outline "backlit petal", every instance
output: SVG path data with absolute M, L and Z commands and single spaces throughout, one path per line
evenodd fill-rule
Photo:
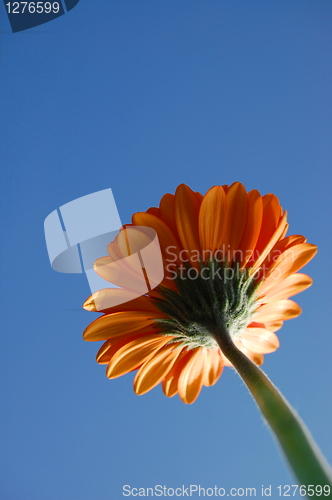
M 265 247 L 260 254 L 257 259 L 254 263 L 252 269 L 253 272 L 262 264 L 268 255 L 282 235 L 284 231 L 287 224 L 287 212 L 285 211 L 275 231 L 268 242 Z
M 98 291 L 93 294 L 87 299 L 83 305 L 83 308 L 89 311 L 111 313 L 125 311 L 145 311 L 154 312 L 157 318 L 159 315 L 159 311 L 148 296 L 137 296 L 137 292 L 132 291 L 119 288 L 107 288 Z
M 137 255 L 133 255 L 131 256 L 114 262 L 112 258 L 108 256 L 102 257 L 96 260 L 93 266 L 94 271 L 103 279 L 119 287 L 138 292 L 141 294 L 147 293 L 148 289 L 146 284 L 145 277 L 143 273 L 140 261 Z
M 266 329 L 262 328 L 252 328 L 248 327 L 242 335 L 241 333 L 241 340 L 244 345 L 249 349 L 254 352 L 261 353 L 265 354 L 266 353 L 274 352 L 279 346 L 279 341 L 277 336 L 272 332 Z
M 151 227 L 156 231 L 162 252 L 166 260 L 170 259 L 174 260 L 174 254 L 178 255 L 179 251 L 178 244 L 172 232 L 166 224 L 160 219 L 150 214 L 143 212 L 139 212 L 133 215 L 133 224 L 138 225 Z
M 159 208 L 155 207 L 150 207 L 146 212 L 146 213 L 151 214 L 157 217 L 160 217 L 160 212 Z
M 199 217 L 199 234 L 201 247 L 202 251 L 207 250 L 211 250 L 210 258 L 217 249 L 221 248 L 223 238 L 224 230 L 226 226 L 226 214 L 227 208 L 225 192 L 221 186 L 214 186 L 208 191 L 204 197 L 200 208 Z
M 268 194 L 262 197 L 263 207 L 263 216 L 262 220 L 260 233 L 256 245 L 249 263 L 250 266 L 257 260 L 264 250 L 268 243 L 271 239 L 278 225 L 280 219 L 281 209 L 280 204 L 278 198 L 272 194 Z
M 281 320 L 279 321 L 265 322 L 264 324 L 266 329 L 271 330 L 269 331 L 275 332 L 281 329 L 283 325 L 284 321 Z
M 276 300 L 285 299 L 297 294 L 311 286 L 313 280 L 308 276 L 301 273 L 296 273 L 290 275 L 281 281 L 280 280 L 276 286 L 270 288 L 266 293 L 261 295 L 261 299 L 265 302 L 276 301 Z
M 247 193 L 248 203 L 248 207 L 246 224 L 242 238 L 238 246 L 239 254 L 237 259 L 243 268 L 249 260 L 256 245 L 260 233 L 263 213 L 263 207 L 262 198 L 260 194 L 257 190 L 253 190 Z
M 199 203 L 195 194 L 188 186 L 182 184 L 176 189 L 175 202 L 175 209 L 176 223 L 180 239 L 184 249 L 188 250 L 188 257 L 191 262 L 192 259 L 200 249 L 198 229 L 198 225 Z M 197 266 L 197 260 L 191 263 L 195 266 Z
M 175 195 L 168 193 L 166 193 L 161 199 L 159 207 L 160 209 L 160 217 L 164 223 L 168 226 L 177 240 L 179 241 L 179 237 L 177 228 L 176 224 L 175 211 Z
M 270 321 L 279 320 L 286 320 L 291 319 L 297 317 L 301 313 L 301 309 L 298 304 L 291 300 L 280 300 L 265 304 L 259 307 L 253 316 L 253 320 L 262 323 Z
M 212 349 L 206 349 L 206 359 L 205 368 L 204 372 L 203 385 L 207 386 L 211 386 L 215 384 L 218 380 L 223 370 L 224 364 L 222 355 L 219 348 Z
M 190 355 L 179 377 L 178 388 L 179 395 L 182 401 L 188 404 L 192 404 L 197 398 L 202 388 L 204 375 L 204 369 L 206 358 L 206 351 L 202 347 L 189 351 Z
M 187 348 L 182 348 L 181 352 L 178 357 L 170 371 L 166 374 L 162 382 L 162 387 L 164 394 L 168 397 L 173 397 L 178 391 L 178 381 L 179 377 L 189 355 Z
M 254 352 L 252 351 L 242 344 L 241 348 L 240 349 L 244 354 L 256 364 L 260 367 L 263 363 L 264 359 L 264 355 L 261 353 Z
M 295 245 L 285 250 L 275 261 L 268 271 L 266 277 L 259 290 L 261 294 L 266 292 L 271 288 L 275 286 L 290 275 L 295 273 L 311 260 L 317 252 L 317 246 L 310 244 L 304 243 L 302 244 Z
M 242 343 L 241 339 L 235 339 L 234 343 L 238 349 L 256 364 L 259 366 L 263 364 L 264 359 L 264 355 L 262 353 L 258 353 L 254 352 L 249 349 Z M 225 357 L 224 358 L 224 366 L 233 367 L 232 363 Z
M 152 356 L 168 342 L 173 338 L 168 336 L 149 335 L 128 343 L 122 347 L 115 353 L 110 362 L 106 371 L 107 377 L 110 378 L 116 378 L 131 371 L 146 361 Z
M 96 361 L 100 364 L 108 364 L 113 356 L 120 348 L 129 343 L 139 338 L 145 337 L 154 332 L 148 331 L 144 331 L 142 332 L 138 332 L 130 334 L 123 333 L 113 338 L 106 341 L 100 348 L 96 356 Z
M 112 314 L 101 316 L 91 323 L 85 330 L 83 334 L 83 338 L 88 341 L 106 340 L 117 336 L 123 332 L 130 333 L 149 327 L 154 323 L 153 313 L 150 313 L 142 311 L 131 311 L 127 312 L 119 312 Z
M 163 347 L 152 357 L 147 360 L 139 369 L 134 380 L 134 389 L 136 394 L 140 395 L 144 394 L 153 388 L 162 381 L 162 380 L 170 370 L 174 364 L 181 352 L 179 348 L 179 344 L 173 343 Z
M 237 248 L 243 236 L 246 222 L 248 203 L 247 194 L 243 185 L 239 182 L 235 182 L 230 187 L 226 195 L 227 203 L 227 221 L 224 238 L 223 246 L 224 254 L 228 256 L 230 261 L 233 257 L 233 253 Z

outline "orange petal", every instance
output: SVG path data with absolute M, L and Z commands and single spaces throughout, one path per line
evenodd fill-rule
M 295 245 L 287 249 L 279 256 L 268 270 L 264 281 L 261 285 L 259 290 L 261 294 L 266 293 L 271 288 L 275 286 L 290 275 L 295 273 L 312 259 L 317 252 L 317 246 L 310 244 L 305 243 L 301 244 Z
M 144 332 L 135 333 L 131 334 L 123 334 L 108 340 L 101 346 L 96 356 L 96 361 L 100 364 L 108 364 L 113 356 L 120 348 L 129 343 L 139 338 L 145 337 L 152 332 L 148 332 L 144 331 Z
M 306 240 L 303 236 L 299 235 L 293 235 L 283 238 L 282 236 L 279 240 L 275 245 L 265 261 L 264 261 L 262 265 L 263 271 L 263 275 L 267 273 L 268 270 L 273 264 L 280 255 L 287 249 L 293 246 L 306 242 Z
M 116 237 L 114 241 L 116 245 L 119 255 L 123 258 L 127 257 L 138 252 L 143 249 L 150 244 L 153 239 L 153 232 L 149 228 L 133 226 L 128 224 L 124 226 L 120 232 Z M 149 214 L 147 214 L 147 217 L 156 217 Z
M 115 285 L 132 291 L 136 291 L 142 294 L 148 293 L 145 277 L 143 273 L 140 261 L 137 255 L 134 254 L 126 258 L 121 259 L 115 262 L 112 257 L 105 256 L 97 259 L 93 265 L 94 271 L 103 279 Z
M 269 270 L 273 265 L 277 259 L 285 250 L 302 243 L 306 243 L 306 238 L 300 235 L 292 235 L 281 239 L 277 242 L 273 248 L 270 253 L 262 264 L 261 269 L 261 275 L 262 277 L 266 276 Z
M 263 213 L 263 207 L 262 198 L 260 194 L 257 190 L 253 190 L 247 193 L 248 204 L 247 218 L 244 233 L 238 247 L 239 251 L 240 251 L 238 260 L 240 264 L 243 268 L 249 260 L 256 245 L 260 233 Z
M 253 361 L 256 365 L 261 366 L 263 363 L 264 359 L 264 355 L 261 353 L 252 352 L 251 350 L 246 347 L 247 346 L 242 345 L 241 350 L 247 357 Z
M 274 250 L 279 251 L 279 255 L 287 249 L 293 246 L 298 244 L 305 243 L 307 241 L 305 237 L 301 235 L 291 235 L 287 237 L 286 237 L 279 241 L 278 242 L 274 248 Z
M 169 227 L 160 219 L 153 215 L 143 212 L 139 212 L 133 215 L 133 224 L 141 226 L 147 226 L 153 228 L 157 233 L 161 249 L 162 252 L 166 260 L 174 260 L 174 253 L 178 256 L 179 250 L 177 241 Z
M 114 270 L 112 270 L 112 274 L 103 274 L 103 272 L 108 273 L 114 262 L 114 266 L 117 270 L 115 276 L 120 276 L 121 278 L 121 273 L 125 275 L 129 275 L 135 279 L 141 279 L 140 261 L 136 258 L 127 259 L 126 257 L 130 256 L 130 249 L 128 244 L 125 256 L 121 251 L 118 244 L 119 234 L 113 241 L 108 244 L 107 249 L 109 256 L 108 258 L 104 257 L 96 260 L 93 267 L 94 267 L 95 272 L 108 281 L 114 280 Z M 124 225 L 121 231 L 121 239 L 127 234 Z M 106 267 L 104 272 L 101 267 L 105 265 Z M 118 286 L 125 286 L 121 284 L 115 283 Z M 117 281 L 122 281 L 117 277 Z M 128 286 L 129 289 L 133 287 Z
M 276 321 L 260 323 L 253 321 L 246 327 L 249 328 L 264 328 L 270 331 L 275 332 L 279 330 L 280 330 L 283 325 L 284 322 L 282 321 Z
M 161 199 L 159 207 L 160 209 L 160 217 L 163 221 L 170 229 L 177 240 L 179 239 L 175 216 L 175 196 L 167 192 Z
M 133 311 L 137 310 L 153 312 L 157 314 L 158 310 L 148 296 L 141 296 L 137 297 L 137 292 L 132 292 L 134 291 L 118 288 L 107 288 L 98 291 L 91 295 L 83 304 L 83 308 L 89 311 L 98 312 L 103 312 L 108 314 L 116 312 L 127 311 Z
M 290 275 L 277 283 L 279 284 L 273 287 L 272 287 L 264 294 L 260 296 L 263 302 L 269 302 L 288 298 L 296 294 L 297 294 L 311 286 L 313 280 L 308 276 L 301 273 L 296 273 Z
M 234 251 L 237 250 L 239 244 L 243 236 L 247 217 L 247 209 L 248 203 L 247 194 L 243 185 L 239 182 L 235 182 L 230 186 L 226 196 L 227 202 L 227 219 L 224 237 L 223 250 L 225 255 L 229 256 L 229 260 L 232 260 Z
M 257 353 L 253 352 L 249 349 L 243 344 L 242 343 L 241 339 L 235 339 L 234 343 L 238 349 L 256 364 L 260 366 L 261 365 L 263 364 L 264 359 L 264 355 L 261 353 Z M 224 358 L 224 366 L 233 367 L 233 365 L 223 354 Z
M 149 391 L 162 381 L 165 376 L 170 370 L 174 364 L 181 352 L 181 349 L 177 348 L 180 343 L 173 343 L 163 347 L 152 357 L 147 360 L 139 369 L 134 380 L 134 389 L 136 394 L 141 395 Z
M 110 257 L 112 258 L 112 262 L 118 261 L 119 260 L 123 258 L 123 256 L 118 253 L 117 244 L 116 246 L 115 239 L 108 244 L 107 249 L 108 252 Z
M 193 260 L 193 256 L 195 257 L 200 248 L 198 229 L 198 225 L 199 203 L 195 194 L 189 187 L 182 183 L 176 190 L 175 199 L 175 209 L 176 223 L 180 239 L 184 249 L 188 250 L 188 258 L 196 268 L 197 266 L 197 258 Z
M 264 324 L 266 329 L 271 330 L 269 331 L 275 332 L 281 329 L 283 325 L 284 322 L 282 321 L 274 321 L 272 322 L 265 322 Z
M 202 202 L 199 213 L 199 232 L 200 242 L 202 250 L 211 250 L 211 255 L 207 257 L 212 257 L 216 250 L 220 248 L 222 244 L 224 231 L 226 224 L 226 212 L 227 208 L 225 192 L 221 186 L 214 186 L 205 195 Z M 205 260 L 203 252 L 203 259 Z
M 253 320 L 262 323 L 277 320 L 286 320 L 291 319 L 297 317 L 301 313 L 301 309 L 298 304 L 291 300 L 280 300 L 270 303 L 264 304 L 257 309 L 253 316 Z
M 241 335 L 241 340 L 244 345 L 253 352 L 260 353 L 264 353 L 262 354 L 273 352 L 279 347 L 279 340 L 277 336 L 272 332 L 266 329 L 262 328 L 253 328 L 247 327 L 245 331 Z
M 110 307 L 110 304 L 115 306 L 121 304 L 125 302 L 130 301 L 137 297 L 137 293 L 129 290 L 125 290 L 116 288 L 107 288 L 98 291 L 91 295 L 83 304 L 83 308 L 89 311 L 97 312 L 98 311 L 102 311 Z
M 261 353 L 254 352 L 249 349 L 243 344 L 242 343 L 240 339 L 239 340 L 235 340 L 234 343 L 238 348 L 241 351 L 250 359 L 256 364 L 259 366 L 263 364 L 264 359 L 264 355 Z
M 212 349 L 206 349 L 206 358 L 207 356 L 204 374 L 203 385 L 207 386 L 211 386 L 215 384 L 218 380 L 223 370 L 224 364 L 222 355 L 219 348 Z
M 146 213 L 151 214 L 157 217 L 160 217 L 160 212 L 159 208 L 155 207 L 150 207 L 146 212 Z M 135 222 L 134 225 L 136 225 Z
M 285 226 L 285 227 L 280 238 L 281 239 L 279 240 L 284 239 L 289 227 L 289 226 L 288 222 Z
M 181 373 L 182 369 L 185 365 L 187 360 L 190 355 L 190 350 L 189 352 L 186 347 L 184 349 L 183 347 L 179 356 L 171 369 L 165 376 L 162 382 L 162 387 L 164 394 L 168 397 L 173 397 L 178 391 L 178 380 Z
M 152 356 L 168 342 L 174 337 L 168 336 L 159 336 L 154 334 L 140 338 L 128 343 L 122 347 L 115 353 L 110 362 L 107 369 L 106 374 L 108 378 L 116 378 L 131 371 L 142 364 Z
M 199 203 L 200 206 L 203 200 L 204 196 L 204 195 L 199 192 L 196 192 L 195 194 L 197 199 Z
M 261 229 L 252 257 L 249 262 L 249 266 L 251 266 L 255 260 L 259 257 L 267 245 L 274 233 L 276 229 L 280 219 L 280 215 L 281 209 L 280 204 L 278 199 L 274 194 L 268 194 L 262 197 L 263 205 L 263 216 L 262 220 Z
M 107 353 L 111 347 L 112 345 L 112 341 L 110 340 L 106 340 L 108 341 L 104 342 L 98 351 L 96 357 L 96 361 L 101 364 L 109 363 L 110 357 L 107 359 Z M 105 359 L 104 357 L 105 355 Z
M 205 368 L 206 356 L 206 349 L 198 348 L 189 351 L 190 355 L 179 377 L 178 388 L 179 395 L 182 401 L 188 404 L 192 404 L 197 398 L 202 388 Z
M 151 327 L 154 322 L 154 314 L 143 311 L 130 311 L 128 312 L 119 312 L 112 314 L 101 316 L 91 323 L 85 330 L 83 334 L 83 338 L 88 341 L 106 340 L 117 336 L 123 332 L 128 333 L 134 332 L 144 328 Z
M 95 263 L 94 268 L 98 274 L 115 284 L 122 287 L 135 290 L 143 294 L 147 293 L 149 289 L 158 285 L 162 279 L 164 274 L 159 242 L 155 231 L 152 227 L 125 225 L 112 244 L 115 245 L 115 253 L 121 255 L 121 259 L 113 263 L 107 263 L 107 258 L 99 259 Z M 109 244 L 109 252 L 111 255 L 111 249 Z M 148 214 L 147 217 L 154 217 Z
M 281 237 L 284 231 L 287 224 L 287 211 L 285 211 L 275 231 L 268 242 L 265 247 L 257 258 L 252 267 L 251 273 L 252 272 L 259 268 L 273 248 L 274 246 Z

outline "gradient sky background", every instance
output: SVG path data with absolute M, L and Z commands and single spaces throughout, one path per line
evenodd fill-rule
M 233 371 L 227 368 L 216 386 L 204 389 L 194 405 L 184 405 L 177 396 L 168 400 L 159 387 L 139 398 L 132 390 L 132 374 L 110 382 L 94 358 L 100 344 L 82 341 L 82 331 L 97 316 L 80 308 L 90 291 L 84 275 L 59 274 L 51 270 L 44 240 L 43 221 L 48 214 L 66 202 L 111 186 L 123 224 L 130 221 L 131 214 L 157 204 L 162 195 L 184 182 L 203 193 L 213 185 L 242 181 L 246 188 L 275 193 L 289 212 L 290 234 L 303 234 L 320 248 L 318 255 L 304 270 L 314 278 L 314 286 L 296 298 L 304 313 L 297 319 L 287 322 L 279 333 L 281 348 L 266 357 L 264 369 L 305 421 L 327 458 L 332 462 L 331 333 L 331 94 L 332 5 L 331 1 L 283 0 L 144 0 L 140 1 L 82 0 L 72 11 L 51 23 L 12 35 L 3 5 L 1 11 L 2 212 L 1 297 L 2 320 L 1 375 L 2 380 L 1 429 L 2 436 L 1 495 L 2 500 L 121 500 L 123 484 L 148 488 L 158 484 L 175 487 L 197 483 L 204 487 L 248 487 L 275 486 L 295 483 L 243 383 Z

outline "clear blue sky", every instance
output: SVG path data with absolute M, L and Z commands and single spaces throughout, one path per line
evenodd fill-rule
M 62 275 L 51 270 L 44 241 L 43 220 L 56 208 L 76 198 L 111 186 L 123 224 L 130 221 L 131 214 L 157 204 L 161 196 L 183 182 L 204 193 L 211 185 L 242 181 L 246 188 L 275 193 L 289 212 L 290 234 L 303 234 L 320 248 L 318 255 L 305 269 L 314 278 L 314 286 L 297 298 L 304 311 L 298 319 L 287 322 L 280 332 L 280 351 L 266 356 L 264 369 L 302 416 L 328 459 L 332 462 L 331 346 L 331 152 L 331 95 L 332 5 L 330 1 L 284 0 L 140 0 L 82 0 L 71 12 L 45 25 L 12 35 L 5 10 L 1 5 L 2 225 L 1 282 L 2 336 L 1 359 L 2 382 L 1 427 L 2 436 L 1 495 L 2 500 L 121 500 L 123 485 L 146 488 L 159 484 L 171 487 L 194 484 L 209 487 L 256 487 L 295 483 L 274 442 L 239 377 L 227 368 L 216 386 L 204 389 L 197 402 L 189 407 L 176 398 L 166 399 L 159 387 L 139 398 L 132 391 L 132 374 L 110 382 L 94 359 L 99 345 L 82 341 L 82 331 L 96 316 L 80 309 L 90 290 L 84 275 Z

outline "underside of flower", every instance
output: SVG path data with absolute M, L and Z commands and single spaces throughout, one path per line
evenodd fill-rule
M 317 248 L 300 235 L 285 236 L 288 228 L 286 211 L 282 210 L 278 198 L 272 194 L 261 196 L 257 189 L 247 192 L 241 183 L 236 182 L 230 186 L 214 186 L 203 196 L 183 184 L 178 186 L 175 195 L 167 193 L 162 197 L 159 206 L 134 214 L 132 220 L 107 247 L 108 254 L 95 261 L 94 269 L 100 277 L 120 288 L 106 288 L 94 293 L 84 304 L 85 309 L 104 313 L 85 329 L 84 338 L 89 341 L 105 341 L 97 353 L 98 363 L 107 365 L 106 373 L 109 378 L 116 378 L 137 369 L 133 387 L 137 394 L 144 394 L 160 383 L 166 396 L 171 397 L 178 393 L 182 401 L 189 404 L 195 401 L 203 386 L 212 386 L 217 382 L 225 366 L 234 366 L 226 350 L 230 343 L 256 364 L 261 366 L 265 355 L 274 351 L 280 346 L 276 333 L 285 321 L 297 317 L 302 309 L 290 297 L 308 288 L 312 282 L 311 277 L 298 272 L 317 253 Z M 152 242 L 146 229 L 152 229 L 158 237 L 159 253 L 164 276 L 159 279 L 154 257 L 146 260 L 143 279 L 141 263 L 136 259 L 141 249 Z M 142 291 L 146 285 L 146 277 L 152 277 L 153 286 Z
M 257 286 L 254 275 L 249 273 L 247 269 L 240 269 L 240 265 L 236 263 L 229 267 L 224 263 L 212 259 L 205 264 L 200 264 L 198 270 L 189 266 L 183 266 L 178 271 L 175 281 L 177 291 L 164 287 L 159 287 L 158 290 L 162 298 L 154 300 L 155 305 L 168 317 L 158 319 L 155 323 L 159 331 L 174 338 L 171 342 L 178 342 L 191 348 L 203 347 L 212 348 L 219 347 L 212 332 L 227 332 L 234 339 L 240 336 L 250 322 L 253 314 L 259 304 L 256 292 Z

